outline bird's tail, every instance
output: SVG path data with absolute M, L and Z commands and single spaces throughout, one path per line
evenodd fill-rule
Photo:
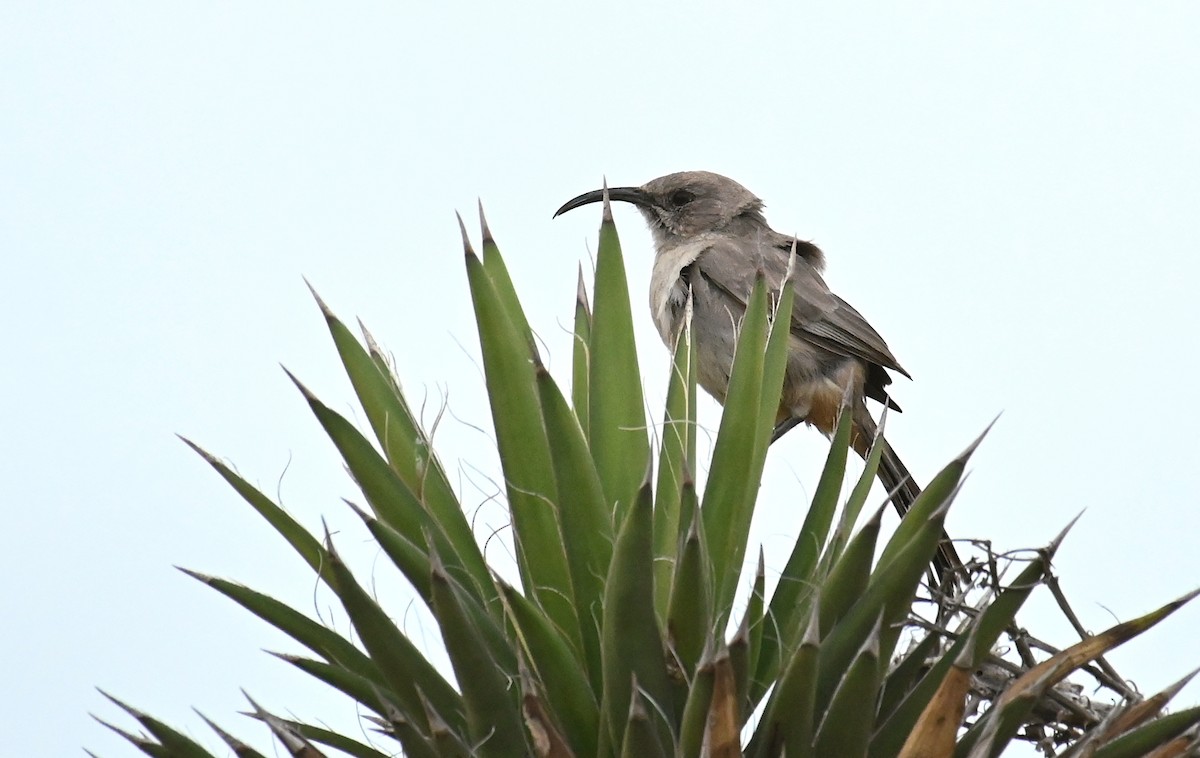
M 877 475 L 880 482 L 892 498 L 892 502 L 901 517 L 908 512 L 922 491 L 891 445 L 880 434 L 877 444 L 883 446 Z M 953 581 L 960 576 L 965 576 L 964 565 L 957 553 L 948 534 L 943 530 L 933 562 L 933 569 L 939 585 L 946 585 L 948 578 Z M 855 430 L 853 445 L 855 449 L 865 460 L 877 435 L 876 424 L 865 407 L 860 406 L 855 412 Z

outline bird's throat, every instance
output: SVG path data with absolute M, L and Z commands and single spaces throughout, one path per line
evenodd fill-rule
M 653 320 L 665 344 L 671 349 L 678 327 L 678 321 L 687 297 L 687 285 L 681 277 L 682 270 L 693 262 L 712 244 L 711 240 L 701 239 L 673 243 L 669 241 L 657 249 L 651 277 L 649 300 Z

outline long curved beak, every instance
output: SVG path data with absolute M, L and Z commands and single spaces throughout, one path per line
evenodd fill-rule
M 619 187 L 607 189 L 610 201 L 622 201 L 649 207 L 652 203 L 651 195 L 640 188 L 636 187 Z M 602 201 L 604 190 L 600 189 L 582 194 L 566 202 L 554 214 L 554 218 L 581 206 Z

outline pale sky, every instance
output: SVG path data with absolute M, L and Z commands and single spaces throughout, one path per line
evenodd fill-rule
M 999 551 L 1041 545 L 1086 508 L 1056 560 L 1063 586 L 1092 630 L 1147 612 L 1200 584 L 1196 468 L 1200 236 L 1200 5 L 1193 3 L 804 4 L 800 3 L 411 4 L 215 3 L 9 3 L 0 10 L 0 314 L 9 326 L 1 381 L 0 496 L 10 533 L 0 563 L 5 592 L 2 755 L 135 754 L 86 713 L 134 726 L 92 688 L 98 685 L 222 750 L 191 706 L 262 747 L 266 729 L 241 716 L 240 686 L 273 711 L 355 729 L 352 704 L 262 651 L 300 648 L 224 598 L 173 570 L 174 564 L 238 580 L 345 626 L 332 598 L 276 534 L 174 435 L 183 434 L 228 460 L 315 531 L 326 518 L 340 548 L 429 650 L 439 643 L 341 498 L 360 499 L 280 362 L 341 413 L 359 413 L 303 276 L 347 322 L 360 316 L 395 357 L 400 380 L 430 421 L 447 400 L 436 444 L 485 535 L 506 519 L 491 497 L 498 473 L 456 223 L 480 197 L 555 375 L 567 384 L 576 269 L 594 247 L 598 207 L 550 220 L 562 201 L 601 184 L 640 184 L 663 173 L 700 168 L 731 175 L 765 200 L 771 225 L 824 247 L 830 285 L 870 320 L 915 379 L 892 386 L 906 413 L 890 418 L 889 439 L 924 482 L 1002 412 L 947 523 L 955 537 L 991 539 Z M 819 434 L 801 429 L 770 451 L 756 542 L 781 567 L 827 448 Z M 1200 608 L 1189 606 L 1112 658 L 1147 693 L 1200 665 Z M 650 414 L 660 418 L 667 360 L 646 309 L 650 239 L 633 209 L 618 207 Z M 1042 592 L 1020 622 L 1061 646 L 1076 641 Z M 715 430 L 719 408 L 709 402 L 700 421 Z M 1177 708 L 1200 701 L 1196 684 L 1178 697 Z M 502 539 L 488 553 L 507 561 Z

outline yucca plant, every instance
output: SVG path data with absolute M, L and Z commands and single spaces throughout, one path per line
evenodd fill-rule
M 302 557 L 339 599 L 353 627 L 354 640 L 243 584 L 187 572 L 280 629 L 311 652 L 282 658 L 361 704 L 380 737 L 372 743 L 270 714 L 251 700 L 255 714 L 292 755 L 317 756 L 330 749 L 354 756 L 633 756 L 996 756 L 1016 738 L 1038 742 L 1047 754 L 1106 757 L 1197 754 L 1198 707 L 1160 715 L 1182 683 L 1148 699 L 1126 689 L 1100 656 L 1152 626 L 1193 595 L 1061 650 L 1034 643 L 1013 624 L 1022 603 L 1046 578 L 1061 537 L 1021 561 L 981 561 L 958 593 L 928 591 L 921 582 L 977 441 L 936 475 L 894 533 L 880 545 L 882 506 L 857 529 L 880 458 L 877 448 L 843 502 L 850 415 L 840 425 L 792 551 L 769 593 L 761 553 L 755 570 L 743 576 L 750 527 L 783 376 L 792 289 L 771 292 L 759 281 L 742 322 L 730 387 L 703 487 L 697 487 L 696 358 L 687 328 L 678 336 L 661 427 L 646 423 L 621 246 L 605 203 L 590 308 L 581 279 L 575 312 L 575 348 L 569 396 L 544 367 L 503 259 L 483 219 L 482 257 L 475 254 L 463 228 L 466 264 L 511 520 L 520 587 L 507 584 L 488 564 L 451 484 L 384 356 L 368 334 L 363 344 L 321 303 L 331 333 L 374 440 L 296 383 L 360 489 L 367 508 L 352 505 L 379 546 L 437 620 L 454 677 L 431 664 L 341 560 L 329 535 L 314 536 L 226 464 L 189 442 Z M 145 728 L 143 735 L 111 727 L 151 756 L 210 756 L 206 749 L 180 732 L 114 699 Z M 1083 668 L 1122 696 L 1120 703 L 1094 705 L 1059 683 Z M 209 721 L 238 756 L 262 755 Z M 1019 654 L 1014 662 L 995 653 L 1002 638 Z M 740 587 L 749 599 L 734 605 Z

